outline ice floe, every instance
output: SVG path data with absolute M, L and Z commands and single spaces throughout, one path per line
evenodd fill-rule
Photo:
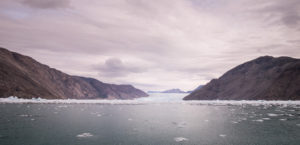
M 226 136 L 226 134 L 220 134 L 219 136 L 223 138 L 227 137 Z
M 94 136 L 93 134 L 89 133 L 81 133 L 83 134 L 79 134 L 75 137 L 80 138 L 88 138 Z
M 259 122 L 263 122 L 265 120 L 260 119 L 256 119 L 258 120 L 254 120 L 252 121 Z
M 271 117 L 273 117 L 280 116 L 278 114 L 270 113 L 266 114 Z
M 237 121 L 230 121 L 234 124 L 240 123 Z
M 246 104 L 256 106 L 263 105 L 267 106 L 274 105 L 280 105 L 281 107 L 285 107 L 291 105 L 296 108 L 300 106 L 300 101 L 268 101 L 260 100 L 256 101 L 244 100 L 239 101 L 229 100 L 204 100 L 186 101 L 175 99 L 177 100 L 159 100 L 151 99 L 151 97 L 135 99 L 135 100 L 88 100 L 66 99 L 44 99 L 38 98 L 28 99 L 24 99 L 16 97 L 9 97 L 7 98 L 0 98 L 0 103 L 46 103 L 67 104 L 118 104 L 132 105 L 141 104 L 179 104 L 200 105 L 244 105 Z M 57 108 L 66 108 L 69 106 L 65 105 L 62 105 Z M 30 107 L 29 104 L 28 107 Z
M 176 137 L 173 139 L 177 142 L 189 141 L 188 140 L 188 139 L 183 137 Z

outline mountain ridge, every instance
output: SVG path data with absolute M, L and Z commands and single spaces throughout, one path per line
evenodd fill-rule
M 38 62 L 32 58 L 15 52 L 10 51 L 4 48 L 0 47 L 0 97 L 4 97 L 15 96 L 23 98 L 28 98 L 39 97 L 49 99 L 99 99 L 131 99 L 140 97 L 144 97 L 148 96 L 146 93 L 129 85 L 117 85 L 104 83 L 95 79 L 94 78 L 91 82 L 90 78 L 69 75 L 61 71 L 44 64 Z
M 300 60 L 298 59 L 284 56 L 282 57 L 263 56 L 250 61 L 244 63 L 237 66 L 223 74 L 220 78 L 212 80 L 200 89 L 191 93 L 191 94 L 185 97 L 184 100 L 212 100 L 216 99 L 225 100 L 300 100 Z

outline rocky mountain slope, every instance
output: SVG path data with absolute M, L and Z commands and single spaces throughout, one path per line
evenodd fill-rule
M 36 61 L 30 57 L 19 54 L 0 47 L 0 97 L 17 96 L 23 98 L 29 98 L 38 97 L 50 99 L 66 99 L 70 98 L 75 99 L 104 99 L 102 98 L 111 99 L 131 99 L 140 97 L 144 97 L 148 96 L 146 93 L 129 85 L 117 85 L 104 83 L 92 78 L 88 78 L 76 76 L 72 76 L 50 67 L 42 64 Z
M 276 58 L 269 56 L 264 56 L 245 63 L 238 66 L 225 73 L 225 74 L 218 79 L 214 79 L 200 89 L 191 93 L 191 94 L 185 97 L 184 100 L 211 100 L 215 99 L 226 100 L 300 100 L 300 59 L 298 59 L 287 57 L 280 57 Z

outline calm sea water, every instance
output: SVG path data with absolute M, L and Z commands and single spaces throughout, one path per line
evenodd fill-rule
M 0 103 L 0 144 L 3 145 L 178 145 L 224 145 L 293 145 L 300 145 L 300 105 L 294 104 L 290 105 L 254 104 L 248 104 L 236 105 L 224 104 L 180 103 L 178 100 L 173 103 L 129 103 L 107 104 L 103 103 L 97 104 L 79 104 L 71 103 L 65 104 L 45 103 Z

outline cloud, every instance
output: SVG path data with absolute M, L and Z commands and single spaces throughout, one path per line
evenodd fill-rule
M 21 0 L 21 3 L 28 6 L 33 8 L 46 9 L 63 8 L 68 7 L 69 5 L 69 0 Z
M 114 77 L 112 78 L 119 77 L 123 77 L 128 75 L 132 73 L 141 73 L 146 71 L 146 68 L 144 68 L 140 67 L 127 64 L 124 64 L 122 60 L 118 58 L 109 58 L 103 63 L 105 64 L 100 65 L 95 67 L 99 72 L 100 77 Z
M 279 25 L 278 24 L 278 23 L 282 23 L 290 27 L 295 27 L 299 26 L 300 20 L 300 1 L 298 0 L 288 0 L 290 1 L 282 0 L 276 0 L 272 1 L 266 1 L 264 2 L 266 5 L 258 7 L 259 8 L 254 10 L 257 14 L 266 18 L 266 20 L 275 22 L 273 24 Z
M 86 1 L 74 0 L 0 0 L 0 46 L 31 56 L 41 62 L 73 75 L 81 75 L 96 78 L 104 82 L 133 84 L 137 87 L 146 90 L 161 90 L 173 88 L 180 88 L 186 90 L 190 90 L 201 84 L 207 83 L 210 79 L 219 77 L 228 70 L 241 63 L 264 55 L 300 57 L 299 40 L 300 33 L 299 16 L 299 6 L 300 0 L 214 0 L 183 0 L 175 1 L 163 0 L 159 1 L 141 0 L 92 0 Z

